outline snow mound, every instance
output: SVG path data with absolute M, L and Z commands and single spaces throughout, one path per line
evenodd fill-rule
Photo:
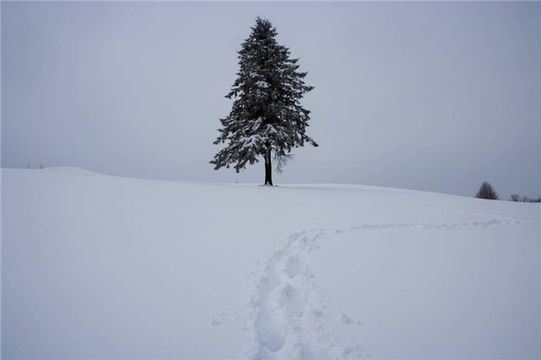
M 364 186 L 317 184 L 270 187 L 235 184 L 203 184 L 131 179 L 97 174 L 79 168 L 57 168 L 41 170 L 2 169 L 2 359 L 172 358 L 191 359 L 323 359 L 394 358 L 510 358 L 517 359 L 540 358 L 541 242 L 540 205 L 483 200 L 449 195 Z
M 41 170 L 53 172 L 57 172 L 69 174 L 90 175 L 98 175 L 98 173 L 92 171 L 84 168 L 74 167 L 46 167 L 48 168 L 40 169 Z

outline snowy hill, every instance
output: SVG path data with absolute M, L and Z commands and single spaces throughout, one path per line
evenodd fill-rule
M 485 200 L 423 192 L 350 185 L 295 185 L 270 188 L 255 185 L 203 184 L 129 179 L 96 174 L 82 169 L 61 168 L 38 170 L 2 169 L 2 353 L 4 359 L 41 358 L 241 358 L 268 359 L 325 358 L 541 358 L 541 230 L 539 205 Z

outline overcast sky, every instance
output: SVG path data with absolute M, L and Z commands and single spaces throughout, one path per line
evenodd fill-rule
M 56 3 L 2 2 L 2 167 L 77 166 L 108 174 L 137 177 L 212 182 L 264 182 L 263 163 L 238 174 L 231 170 L 214 171 L 208 162 L 219 148 L 213 145 L 220 119 L 230 111 L 231 101 L 224 98 L 235 78 L 238 52 L 257 16 L 266 17 L 277 27 L 279 42 L 289 47 L 294 57 L 300 57 L 301 70 L 308 71 L 307 82 L 316 89 L 305 96 L 304 106 L 313 112 L 309 133 L 321 146 L 295 149 L 295 158 L 274 181 L 279 184 L 295 182 L 332 182 L 380 185 L 468 195 L 474 195 L 483 179 L 490 181 L 501 194 L 541 195 L 541 3 L 188 3 L 62 2 Z

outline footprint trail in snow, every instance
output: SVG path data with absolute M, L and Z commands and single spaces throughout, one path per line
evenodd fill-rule
M 336 230 L 314 230 L 291 235 L 283 249 L 275 253 L 269 260 L 263 270 L 263 274 L 257 285 L 256 294 L 252 299 L 250 306 L 252 310 L 253 343 L 248 354 L 249 359 L 354 359 L 362 357 L 362 350 L 358 348 L 345 346 L 326 332 L 326 326 L 330 319 L 326 309 L 325 300 L 318 291 L 314 283 L 309 258 L 311 251 L 318 248 L 318 240 L 327 234 L 341 232 Z
M 452 224 L 400 223 L 351 226 L 345 230 L 339 229 L 323 229 L 307 231 L 290 235 L 284 247 L 270 257 L 263 268 L 250 304 L 250 321 L 249 328 L 252 337 L 251 344 L 247 352 L 247 358 L 255 360 L 272 359 L 358 359 L 367 356 L 360 346 L 345 344 L 331 334 L 327 330 L 331 317 L 327 310 L 325 298 L 318 291 L 310 264 L 310 255 L 312 251 L 319 248 L 319 240 L 327 235 L 356 231 L 376 231 L 396 229 L 441 230 L 448 231 L 501 226 L 512 226 L 529 225 L 537 222 L 523 222 L 512 218 L 499 216 L 485 220 Z M 343 321 L 344 324 L 352 321 Z

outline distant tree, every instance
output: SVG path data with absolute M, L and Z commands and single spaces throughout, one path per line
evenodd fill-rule
M 522 199 L 523 202 L 535 203 L 539 203 L 541 202 L 541 198 L 530 198 L 526 196 L 525 195 Z
M 265 163 L 265 185 L 273 185 L 271 160 L 273 155 L 277 159 L 280 171 L 288 159 L 292 149 L 308 143 L 314 146 L 319 145 L 306 134 L 310 111 L 303 108 L 300 102 L 304 94 L 314 88 L 305 84 L 304 79 L 307 73 L 299 71 L 298 59 L 292 59 L 288 48 L 278 44 L 276 39 L 277 31 L 268 20 L 257 18 L 250 36 L 245 40 L 239 53 L 239 67 L 238 76 L 226 97 L 234 100 L 230 114 L 221 120 L 222 128 L 218 130 L 220 133 L 214 144 L 227 143 L 226 147 L 217 153 L 211 163 L 215 165 L 215 169 L 234 167 L 237 172 L 258 161 L 262 157 Z
M 483 182 L 477 194 L 476 193 L 476 197 L 482 199 L 497 200 L 499 199 L 498 195 L 491 185 L 487 182 Z
M 539 198 L 532 198 L 525 196 L 521 197 L 520 195 L 516 194 L 512 194 L 510 198 L 511 201 L 518 202 L 537 203 L 541 203 L 541 197 Z

